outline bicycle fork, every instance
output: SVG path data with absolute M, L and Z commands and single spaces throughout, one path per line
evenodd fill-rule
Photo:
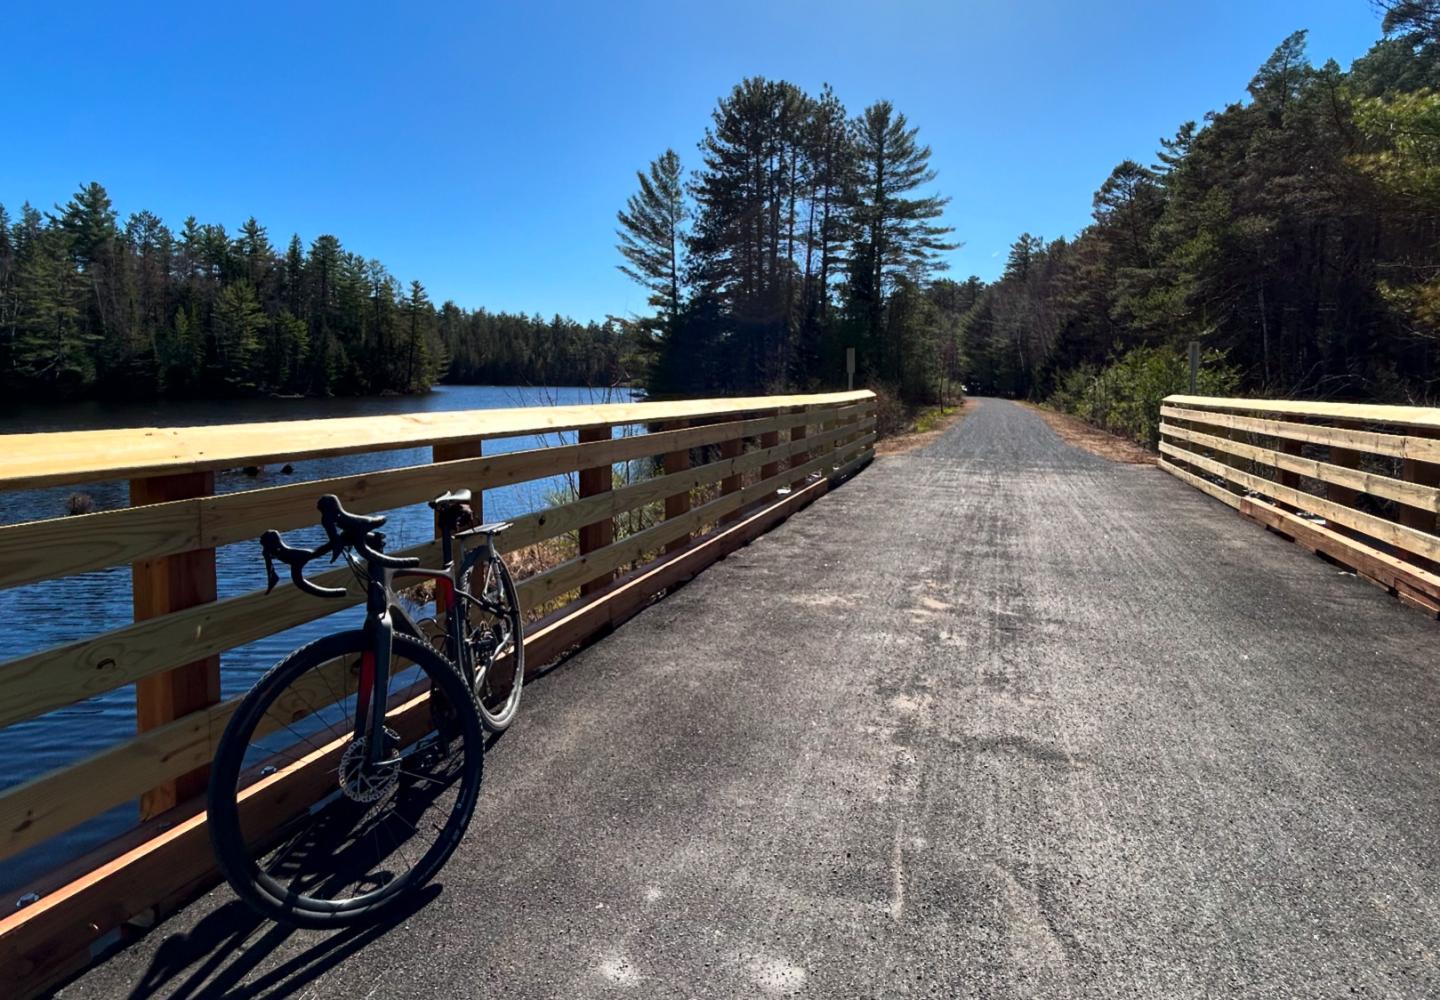
M 366 765 L 373 768 L 381 764 L 385 748 L 385 719 L 388 700 L 388 687 L 391 671 L 394 627 L 388 604 L 387 593 L 390 570 L 373 565 L 369 570 L 370 579 L 367 596 L 367 613 L 364 629 L 369 649 L 362 656 L 353 737 L 358 740 L 368 736 L 366 747 Z

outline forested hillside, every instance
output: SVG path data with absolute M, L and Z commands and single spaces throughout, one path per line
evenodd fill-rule
M 688 178 L 682 157 L 668 149 L 637 176 L 638 189 L 618 216 L 622 270 L 649 290 L 654 313 L 632 323 L 651 357 L 646 383 L 655 394 L 733 393 L 844 385 L 844 348 L 858 348 L 860 385 L 888 384 L 912 402 L 932 399 L 958 371 L 956 324 L 979 292 L 979 283 L 933 282 L 952 231 L 940 222 L 946 200 L 932 190 L 931 154 L 903 113 L 882 99 L 852 117 L 829 87 L 812 96 L 793 84 L 756 77 L 745 80 L 719 101 L 699 146 L 698 164 Z
M 1307 57 L 1303 30 L 1285 39 L 1249 82 L 1249 99 L 1180 126 L 1151 163 L 1121 162 L 1094 195 L 1092 224 L 1075 237 L 1048 240 L 1026 233 L 1015 240 L 1003 277 L 984 291 L 960 328 L 973 389 L 1053 400 L 1096 421 L 1144 440 L 1154 435 L 1154 401 L 1186 384 L 1185 342 L 1198 339 L 1206 352 L 1205 388 L 1269 396 L 1409 402 L 1435 401 L 1440 373 L 1440 72 L 1440 4 L 1393 1 L 1382 5 L 1387 36 L 1344 72 L 1333 60 L 1316 68 Z
M 610 325 L 461 309 L 450 301 L 436 309 L 419 280 L 403 285 L 380 262 L 346 250 L 335 236 L 322 235 L 307 247 L 294 235 L 283 252 L 272 245 L 264 227 L 251 217 L 232 235 L 223 227 L 187 219 L 177 234 L 150 212 L 135 212 L 120 226 L 106 189 L 92 182 L 49 214 L 25 204 L 14 221 L 0 204 L 0 387 L 9 398 L 56 399 L 96 395 L 114 398 L 187 397 L 268 393 L 325 395 L 423 391 L 439 380 L 509 384 L 610 384 L 622 375 L 620 333 Z

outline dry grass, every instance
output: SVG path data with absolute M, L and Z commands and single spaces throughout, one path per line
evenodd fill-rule
M 1156 464 L 1158 456 L 1131 440 L 1114 435 L 1096 428 L 1078 417 L 1031 403 L 1022 401 L 1021 404 L 1041 416 L 1056 434 L 1068 444 L 1102 458 L 1123 464 L 1150 465 Z
M 882 438 L 876 442 L 874 451 L 877 456 L 882 456 L 906 453 L 928 445 L 936 440 L 946 431 L 957 425 L 969 412 L 980 404 L 974 400 L 966 400 L 962 405 L 943 412 L 937 407 L 932 407 L 920 412 L 910 424 L 909 429 L 901 433 Z

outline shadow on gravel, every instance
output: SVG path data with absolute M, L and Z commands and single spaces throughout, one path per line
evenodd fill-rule
M 246 904 L 234 900 L 206 916 L 191 931 L 171 935 L 159 944 L 148 969 L 128 995 L 131 1000 L 163 996 L 177 1000 L 196 998 L 244 998 L 248 1000 L 275 1000 L 304 992 L 306 985 L 410 918 L 442 892 L 440 884 L 430 884 L 385 919 L 373 925 L 336 932 L 250 981 L 245 979 L 297 931 L 278 925 L 255 914 Z

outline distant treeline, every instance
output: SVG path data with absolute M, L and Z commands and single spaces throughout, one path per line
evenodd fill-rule
M 1093 223 L 1073 238 L 1047 240 L 1025 233 L 1012 245 L 1003 278 L 985 288 L 959 326 L 972 388 L 1049 399 L 1112 428 L 1153 440 L 1157 398 L 1187 382 L 1186 341 L 1199 341 L 1206 354 L 1205 382 L 1213 390 L 1257 395 L 1418 403 L 1435 400 L 1440 379 L 1440 3 L 1384 0 L 1384 38 L 1345 72 L 1333 60 L 1317 68 L 1306 56 L 1304 31 L 1288 37 L 1249 81 L 1249 99 L 1185 124 L 1162 145 L 1152 166 L 1128 160 L 1119 164 L 1093 197 Z
M 912 402 L 934 399 L 958 370 L 956 323 L 977 290 L 933 279 L 945 251 L 953 247 L 941 218 L 946 200 L 933 191 L 929 149 L 901 111 L 882 99 L 853 117 L 828 86 L 813 96 L 790 82 L 748 78 L 718 101 L 698 146 L 699 167 L 687 176 L 680 156 L 668 149 L 637 175 L 638 189 L 618 216 L 621 269 L 649 291 L 652 311 L 631 324 L 649 356 L 645 384 L 655 394 L 743 393 L 845 385 L 845 349 L 859 353 L 859 385 L 888 385 Z
M 403 286 L 380 262 L 345 250 L 335 236 L 321 235 L 307 247 L 294 235 L 283 252 L 272 246 L 265 228 L 251 217 L 235 233 L 188 217 L 177 234 L 149 211 L 137 212 L 120 225 L 106 190 L 92 182 L 50 214 L 26 204 L 14 221 L 0 204 L 0 387 L 8 397 L 52 399 L 95 395 L 115 398 L 194 397 L 264 393 L 321 395 L 424 391 L 438 380 L 508 384 L 610 384 L 623 376 L 619 332 L 615 326 L 461 309 L 450 301 L 436 309 L 419 280 Z

